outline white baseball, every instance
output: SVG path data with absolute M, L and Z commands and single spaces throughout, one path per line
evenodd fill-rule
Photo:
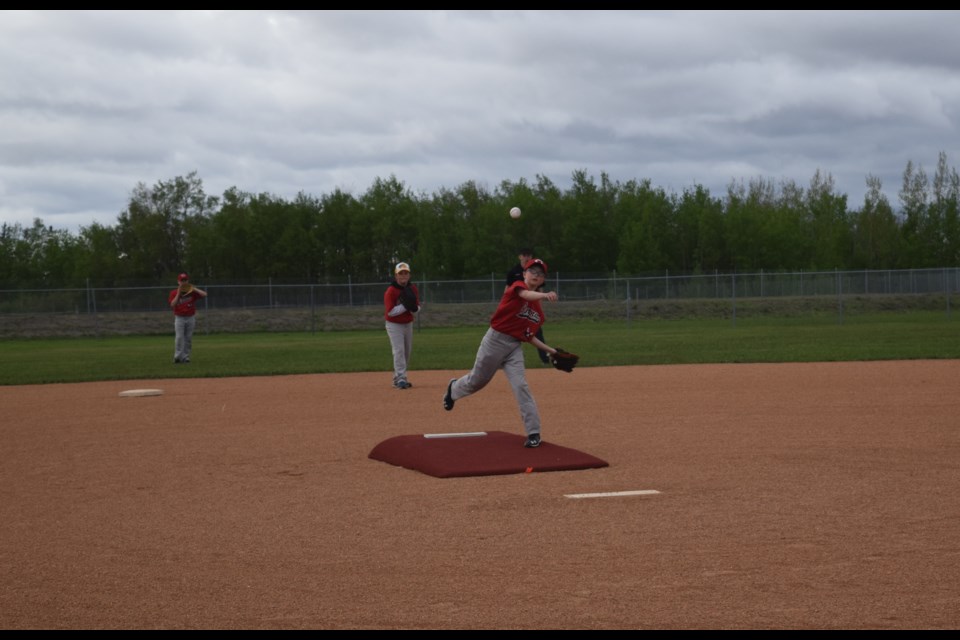
M 521 211 L 519 207 L 514 207 L 512 208 L 511 208 L 509 213 L 512 218 L 516 219 L 520 217 L 521 215 Z

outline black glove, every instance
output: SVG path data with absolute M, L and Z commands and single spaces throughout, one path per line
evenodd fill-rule
M 401 289 L 399 301 L 405 308 L 409 312 L 414 313 L 418 311 L 419 307 L 416 294 L 411 287 L 408 286 Z
M 571 372 L 577 365 L 579 361 L 579 356 L 575 354 L 566 351 L 560 348 L 556 348 L 556 353 L 550 355 L 550 363 L 557 369 L 567 372 Z

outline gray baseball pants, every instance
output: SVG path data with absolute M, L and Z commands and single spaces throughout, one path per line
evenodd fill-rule
M 189 362 L 192 349 L 192 337 L 194 332 L 196 321 L 196 316 L 175 316 L 175 351 L 174 358 L 181 362 Z
M 407 381 L 407 375 L 408 365 L 412 350 L 413 323 L 402 324 L 388 321 L 385 323 L 392 350 L 394 374 L 393 379 L 394 386 L 401 381 Z
M 467 374 L 456 380 L 451 387 L 451 397 L 455 401 L 473 394 L 485 387 L 500 368 L 504 370 L 518 404 L 525 431 L 528 436 L 541 431 L 540 417 L 536 403 L 531 393 L 525 377 L 525 367 L 522 343 L 517 339 L 489 328 L 481 342 L 473 369 Z

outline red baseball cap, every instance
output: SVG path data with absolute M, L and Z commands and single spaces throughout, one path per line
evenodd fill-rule
M 548 272 L 548 269 L 546 263 L 540 259 L 535 258 L 528 261 L 524 266 L 524 270 L 530 269 L 532 267 L 536 266 L 540 267 L 543 271 L 545 276 Z
M 178 277 L 178 281 L 185 281 L 189 280 L 189 277 L 187 273 L 180 273 Z

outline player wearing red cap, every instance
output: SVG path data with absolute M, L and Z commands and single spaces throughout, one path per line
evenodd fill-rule
M 556 350 L 535 337 L 546 319 L 540 303 L 544 300 L 555 302 L 558 298 L 556 292 L 546 292 L 538 291 L 546 279 L 547 266 L 541 259 L 530 259 L 524 267 L 523 280 L 515 282 L 506 289 L 495 312 L 491 318 L 490 325 L 479 347 L 473 369 L 466 375 L 451 380 L 443 399 L 444 408 L 449 411 L 453 409 L 455 401 L 477 392 L 487 385 L 500 368 L 504 370 L 518 404 L 527 437 L 524 447 L 538 447 L 541 442 L 541 426 L 539 413 L 525 377 L 525 368 L 522 344 L 527 342 L 552 355 Z
M 192 341 L 196 320 L 196 302 L 207 296 L 206 292 L 192 285 L 188 274 L 182 272 L 178 278 L 178 287 L 170 292 L 168 299 L 169 306 L 173 309 L 175 320 L 175 343 L 174 364 L 185 363 L 191 363 Z

